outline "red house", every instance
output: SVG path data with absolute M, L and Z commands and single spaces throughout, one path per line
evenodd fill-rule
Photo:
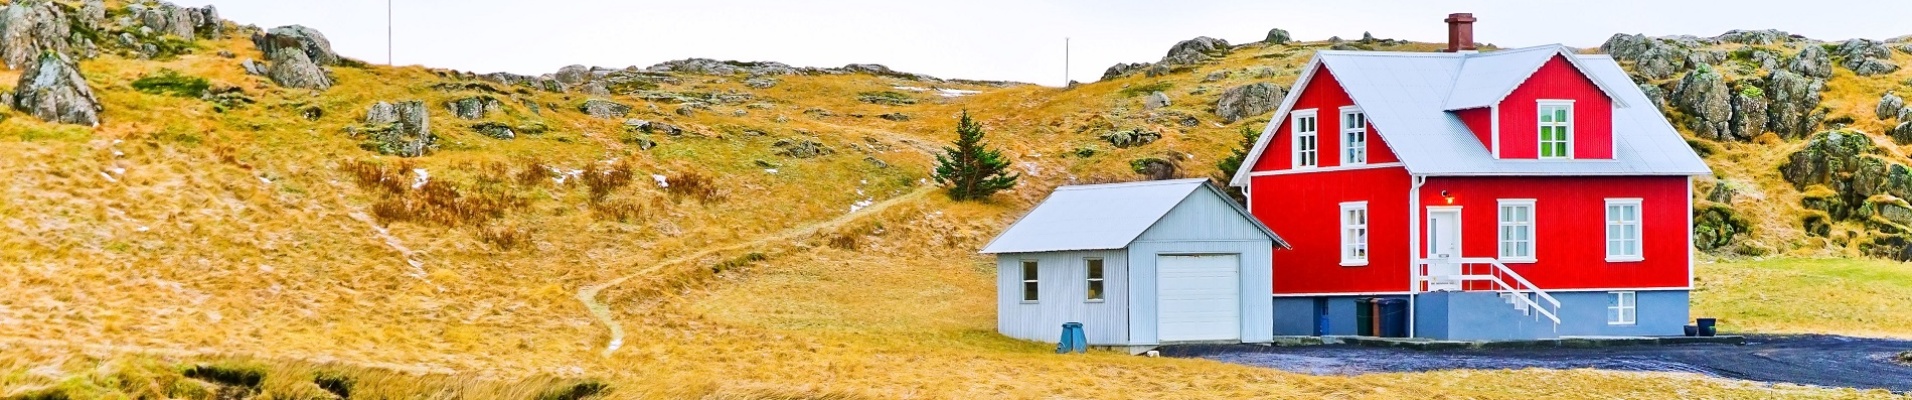
M 1690 177 L 1711 173 L 1661 113 L 1611 57 L 1576 53 L 1560 44 L 1479 53 L 1472 48 L 1471 14 L 1450 16 L 1450 44 L 1447 52 L 1319 51 L 1309 63 L 1231 184 L 1247 192 L 1249 211 L 1293 246 L 1274 255 L 1273 292 L 1277 335 L 1356 335 L 1357 299 L 1382 298 L 1405 327 L 1394 335 L 1461 340 L 1529 339 L 1568 336 L 1679 336 L 1688 320 L 1688 292 L 1692 286 Z

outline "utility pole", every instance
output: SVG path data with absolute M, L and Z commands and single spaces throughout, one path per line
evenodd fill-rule
M 393 58 L 393 7 L 393 0 L 387 0 L 388 4 L 388 65 L 395 65 Z
M 1070 44 L 1071 38 L 1065 36 L 1065 74 L 1064 87 L 1069 86 L 1070 80 L 1070 65 L 1071 51 Z

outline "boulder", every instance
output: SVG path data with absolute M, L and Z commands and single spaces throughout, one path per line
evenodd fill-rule
M 1768 124 L 1767 131 L 1775 133 L 1785 138 L 1797 138 L 1815 130 L 1824 116 L 1819 107 L 1823 94 L 1825 83 L 1824 79 L 1811 78 L 1785 70 L 1771 72 L 1765 80 L 1763 90 L 1768 100 Z
M 136 13 L 137 20 L 145 27 L 150 28 L 161 34 L 166 34 L 188 39 L 198 38 L 198 28 L 204 23 L 205 15 L 200 9 L 184 7 L 161 1 L 156 7 L 148 8 Z
M 103 108 L 75 64 L 62 55 L 55 53 L 45 53 L 40 56 L 38 62 L 29 64 L 20 77 L 12 96 L 11 107 L 45 121 L 79 125 L 98 126 L 100 122 L 99 115 Z
M 1212 72 L 1205 77 L 1204 76 L 1203 82 L 1215 82 L 1227 79 L 1233 75 L 1232 70 L 1221 70 Z
M 610 96 L 612 93 L 602 80 L 592 80 L 576 86 L 579 92 L 588 96 Z
M 1689 116 L 1687 127 L 1701 137 L 1718 140 L 1731 139 L 1730 128 L 1732 113 L 1731 98 L 1723 76 L 1709 68 L 1701 68 L 1689 72 L 1683 77 L 1669 99 L 1669 103 Z
M 491 113 L 502 110 L 504 104 L 495 97 L 483 95 L 452 100 L 445 105 L 457 118 L 468 120 L 476 120 L 485 118 Z
M 28 68 L 33 64 L 41 62 L 43 53 L 56 53 L 70 60 L 75 58 L 68 40 L 72 34 L 67 18 L 61 7 L 50 1 L 16 1 L 0 10 L 0 61 L 4 61 L 8 69 Z
M 1179 42 L 1173 46 L 1159 64 L 1167 65 L 1172 68 L 1197 65 L 1226 55 L 1230 50 L 1230 46 L 1226 40 L 1219 39 L 1204 36 Z
M 429 124 L 429 110 L 423 101 L 406 101 L 394 104 L 385 102 L 376 103 L 368 110 L 363 133 L 367 139 L 360 147 L 383 154 L 404 157 L 419 157 L 427 154 L 436 147 L 436 136 L 431 132 Z
M 82 25 L 90 29 L 99 30 L 106 22 L 107 9 L 104 0 L 84 0 L 80 12 L 80 21 Z
M 330 43 L 321 32 L 301 25 L 292 25 L 274 28 L 267 32 L 255 35 L 252 39 L 258 49 L 276 60 L 275 54 L 279 54 L 281 49 L 292 49 L 303 53 L 310 62 L 320 66 L 335 66 L 340 64 L 343 59 L 333 51 Z
M 1656 109 L 1663 109 L 1665 106 L 1665 98 L 1666 94 L 1664 89 L 1659 86 L 1643 83 L 1637 85 Z
M 1713 251 L 1733 245 L 1743 236 L 1750 233 L 1751 221 L 1739 215 L 1729 206 L 1717 203 L 1706 202 L 1698 205 L 1693 212 L 1694 246 L 1703 251 Z
M 1732 114 L 1729 128 L 1734 139 L 1749 141 L 1764 133 L 1768 124 L 1768 104 L 1762 89 L 1749 84 L 1736 91 L 1732 98 Z
M 1887 131 L 1888 136 L 1892 138 L 1896 143 L 1907 145 L 1912 145 L 1912 120 L 1901 120 L 1895 126 Z
M 512 127 L 503 123 L 491 122 L 484 122 L 470 126 L 474 131 L 486 136 L 497 139 L 506 140 L 515 139 L 516 133 Z
M 593 76 L 590 68 L 583 65 L 571 65 L 562 68 L 552 76 L 558 81 L 568 86 L 575 86 L 591 80 Z
M 682 128 L 668 123 L 648 121 L 637 119 L 628 119 L 623 124 L 626 131 L 662 134 L 673 136 L 677 136 L 681 135 L 686 131 Z
M 1780 57 L 1773 52 L 1761 49 L 1756 49 L 1751 52 L 1749 61 L 1760 68 L 1768 71 L 1777 70 L 1781 65 Z
M 1146 96 L 1143 101 L 1145 110 L 1153 110 L 1169 106 L 1171 103 L 1167 95 L 1158 91 L 1157 92 L 1153 92 Z
M 756 89 L 766 89 L 774 87 L 779 83 L 779 79 L 768 77 L 756 77 L 752 78 L 749 78 L 744 81 L 745 86 Z
M 631 106 L 607 100 L 597 99 L 589 99 L 579 106 L 579 111 L 591 116 L 599 118 L 608 119 L 622 118 L 628 115 L 632 110 Z
M 1774 29 L 1767 29 L 1763 30 L 1732 30 L 1714 38 L 1722 43 L 1733 43 L 1751 45 L 1773 45 L 1787 43 L 1795 40 L 1790 33 Z
M 1244 118 L 1265 114 L 1272 111 L 1279 106 L 1285 94 L 1283 89 L 1275 84 L 1263 82 L 1234 87 L 1226 90 L 1220 97 L 1215 108 L 1215 114 L 1223 119 L 1225 123 L 1233 123 Z
M 1147 63 L 1118 63 L 1108 68 L 1102 76 L 1101 80 L 1108 80 L 1128 75 L 1134 72 L 1148 69 L 1153 64 Z
M 825 155 L 834 154 L 834 150 L 814 140 L 804 140 L 780 139 L 772 145 L 777 149 L 776 154 L 789 157 L 803 159 L 813 158 Z
M 1862 133 L 1850 131 L 1829 131 L 1815 134 L 1802 149 L 1788 156 L 1787 161 L 1780 167 L 1781 177 L 1799 190 L 1814 185 L 1825 185 L 1841 192 L 1850 192 L 1845 190 L 1839 190 L 1855 174 L 1860 172 L 1863 159 L 1878 151 L 1871 140 Z
M 1275 28 L 1268 32 L 1263 42 L 1270 44 L 1286 44 L 1291 41 L 1291 38 L 1289 32 L 1283 29 Z
M 1682 41 L 1673 39 L 1648 37 L 1641 34 L 1617 34 L 1601 45 L 1601 51 L 1610 55 L 1616 60 L 1632 62 L 1634 66 L 1632 73 L 1638 80 L 1658 80 L 1672 77 L 1683 68 L 1688 60 L 1690 47 L 1682 45 Z
M 293 48 L 282 48 L 271 54 L 271 62 L 266 75 L 273 81 L 283 87 L 324 90 L 330 88 L 333 83 L 326 70 L 307 57 L 307 53 Z
M 1154 142 L 1161 139 L 1162 135 L 1156 132 L 1145 131 L 1140 129 L 1129 129 L 1106 133 L 1100 136 L 1101 139 L 1118 148 L 1127 148 L 1143 146 Z
M 1832 74 L 1832 67 L 1830 55 L 1820 46 L 1807 45 L 1787 63 L 1787 69 L 1800 75 L 1815 78 L 1829 78 Z
M 1885 120 L 1896 118 L 1905 108 L 1904 100 L 1891 92 L 1884 94 L 1875 109 L 1875 114 L 1878 119 Z

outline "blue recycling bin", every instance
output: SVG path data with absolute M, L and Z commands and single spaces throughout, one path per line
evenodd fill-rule
M 1064 354 L 1072 352 L 1085 353 L 1087 349 L 1086 336 L 1083 329 L 1083 324 L 1078 322 L 1069 322 L 1062 325 L 1062 332 L 1056 354 Z

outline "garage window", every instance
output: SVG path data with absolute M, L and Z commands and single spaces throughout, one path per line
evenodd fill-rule
M 1021 263 L 1021 275 L 1023 292 L 1022 295 L 1022 301 L 1026 303 L 1033 303 L 1039 301 L 1039 265 L 1037 261 L 1033 260 L 1023 260 Z
M 1087 296 L 1086 301 L 1091 302 L 1101 302 L 1105 300 L 1104 260 L 1100 258 L 1086 258 L 1085 262 L 1087 277 Z
M 1632 325 L 1636 323 L 1637 319 L 1637 301 L 1636 292 L 1610 292 L 1608 311 L 1608 323 L 1611 325 Z

